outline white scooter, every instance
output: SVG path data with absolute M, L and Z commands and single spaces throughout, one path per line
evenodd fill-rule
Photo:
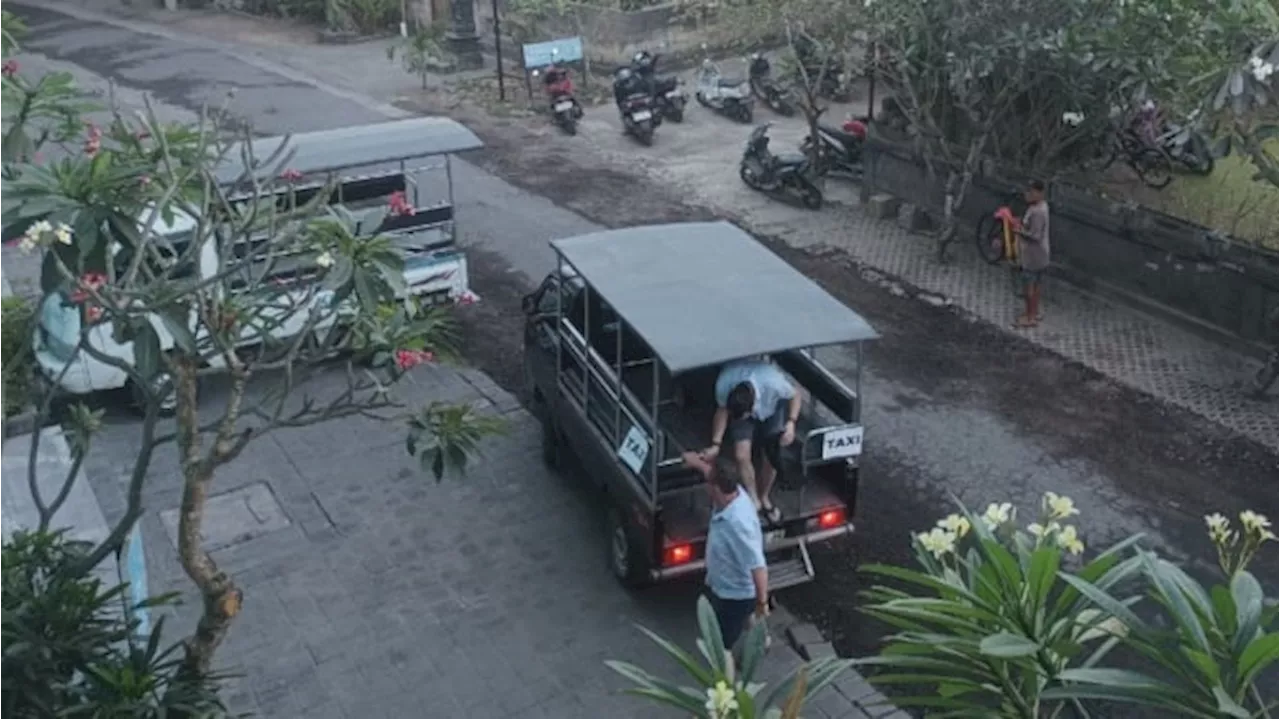
M 696 77 L 696 98 L 702 105 L 740 122 L 752 123 L 754 99 L 749 82 L 745 79 L 724 77 L 719 68 L 708 56 L 703 60 Z

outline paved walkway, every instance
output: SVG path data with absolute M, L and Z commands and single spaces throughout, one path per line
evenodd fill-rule
M 239 460 L 219 471 L 205 543 L 245 590 L 246 602 L 220 654 L 228 669 L 245 674 L 228 692 L 234 708 L 274 719 L 449 717 L 663 717 L 672 713 L 617 693 L 625 684 L 602 664 L 607 659 L 627 659 L 674 680 L 677 671 L 633 625 L 640 622 L 693 649 L 693 587 L 676 585 L 633 594 L 620 588 L 606 569 L 602 512 L 574 476 L 553 475 L 540 464 L 537 422 L 482 374 L 464 369 L 425 367 L 398 391 L 406 402 L 472 402 L 509 420 L 509 435 L 490 441 L 467 477 L 436 484 L 405 454 L 399 426 L 358 419 L 281 432 L 253 443 Z M 171 519 L 181 495 L 171 446 L 156 456 L 145 494 L 149 511 L 142 521 L 152 592 L 179 591 L 188 597 L 174 627 L 190 627 L 199 606 L 176 560 Z M 123 462 L 133 450 L 135 424 L 109 422 L 86 466 L 109 519 L 123 512 Z M 892 710 L 864 711 L 841 692 L 870 701 L 867 684 L 852 674 L 813 703 L 806 715 L 815 719 L 878 716 Z M 764 677 L 779 678 L 801 660 L 780 640 L 770 650 Z

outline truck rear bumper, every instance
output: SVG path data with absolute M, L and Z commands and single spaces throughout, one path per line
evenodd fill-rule
M 805 545 L 826 541 L 853 532 L 855 527 L 851 522 L 844 525 L 799 536 L 784 538 L 773 543 L 766 548 L 766 553 L 771 553 L 779 550 L 792 549 Z M 670 567 L 657 568 L 650 571 L 651 578 L 655 581 L 665 581 L 689 575 L 697 574 L 705 571 L 705 559 L 699 559 L 688 563 Z M 800 582 L 787 582 L 788 586 Z M 770 585 L 774 586 L 772 575 Z

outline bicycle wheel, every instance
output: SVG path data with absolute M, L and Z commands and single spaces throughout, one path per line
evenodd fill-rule
M 975 236 L 976 245 L 980 257 L 989 264 L 997 264 L 1005 258 L 1005 250 L 1003 236 L 1003 227 L 1001 221 L 996 218 L 993 213 L 987 213 L 977 225 Z
M 1162 189 L 1171 183 L 1173 176 L 1172 164 L 1166 153 L 1153 148 L 1147 148 L 1130 155 L 1128 159 L 1130 165 L 1142 181 L 1148 186 L 1154 189 Z

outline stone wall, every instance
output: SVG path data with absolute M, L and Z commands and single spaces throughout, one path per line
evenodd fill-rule
M 1215 235 L 1205 228 L 1161 213 L 1109 199 L 1070 184 L 1054 183 L 1048 190 L 1052 209 L 1051 242 L 1055 270 L 1074 282 L 1130 300 L 1165 315 L 1204 325 L 1229 339 L 1241 340 L 1250 345 L 1273 338 L 1277 327 L 1268 317 L 1277 305 L 1277 253 Z M 930 182 L 924 163 L 906 146 L 871 137 L 866 148 L 865 192 L 887 193 L 929 209 L 943 206 L 940 182 Z M 974 230 L 978 221 L 1012 196 L 1024 184 L 1022 179 L 993 173 L 975 180 L 960 214 L 965 223 L 951 252 L 976 252 Z
M 696 30 L 679 21 L 676 4 L 667 4 L 631 11 L 574 3 L 563 13 L 555 14 L 539 22 L 537 36 L 529 41 L 540 41 L 580 35 L 584 38 L 584 52 L 590 61 L 606 67 L 622 63 L 640 49 L 671 55 L 685 54 L 700 43 Z M 481 35 L 492 37 L 493 4 L 487 0 L 476 0 L 477 27 Z M 498 0 L 498 10 L 505 15 L 506 0 Z

